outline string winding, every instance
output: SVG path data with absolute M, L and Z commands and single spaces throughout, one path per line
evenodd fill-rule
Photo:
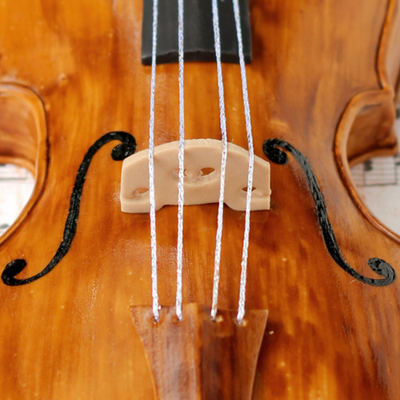
M 150 103 L 149 137 L 149 191 L 150 213 L 151 249 L 151 267 L 152 289 L 152 306 L 154 318 L 157 323 L 159 320 L 159 304 L 157 280 L 157 248 L 156 235 L 155 196 L 154 173 L 154 116 L 155 112 L 154 109 L 156 66 L 157 36 L 158 14 L 158 0 L 153 0 L 153 12 L 152 35 L 152 53 L 151 76 Z
M 220 176 L 220 188 L 217 223 L 216 244 L 214 260 L 214 268 L 213 289 L 212 298 L 211 317 L 213 320 L 216 318 L 218 302 L 219 284 L 220 274 L 221 247 L 223 224 L 224 190 L 225 188 L 226 163 L 227 157 L 227 135 L 224 94 L 224 90 L 221 60 L 220 30 L 219 23 L 219 16 L 217 0 L 212 0 L 213 29 L 214 31 L 214 44 L 217 64 L 218 84 L 220 119 L 220 126 L 222 141 L 221 173 Z
M 247 266 L 250 226 L 250 216 L 253 178 L 254 160 L 254 152 L 251 120 L 248 96 L 247 79 L 246 75 L 242 37 L 242 32 L 240 18 L 240 12 L 238 0 L 233 0 L 234 15 L 237 35 L 239 60 L 240 66 L 242 86 L 243 99 L 245 115 L 246 129 L 248 144 L 249 160 L 248 177 L 245 220 L 245 228 L 242 253 L 241 272 L 240 282 L 239 303 L 237 318 L 239 324 L 242 323 L 245 313 L 246 286 L 247 276 Z
M 185 139 L 184 118 L 184 18 L 183 20 L 184 11 L 183 0 L 178 0 L 178 37 L 179 59 L 179 154 L 178 152 L 179 168 L 178 197 L 178 227 L 177 250 L 177 281 L 176 304 L 176 314 L 179 320 L 182 320 L 182 267 L 183 245 L 183 217 L 184 195 L 184 143 Z
M 242 89 L 249 157 L 248 178 L 246 202 L 245 227 L 242 254 L 239 299 L 237 319 L 239 324 L 244 320 L 245 308 L 248 252 L 250 228 L 250 217 L 254 163 L 254 152 L 251 122 L 242 38 L 242 33 L 238 0 L 232 0 L 233 4 L 238 46 L 239 61 L 241 74 Z M 221 52 L 219 18 L 217 0 L 212 0 L 212 7 L 214 38 L 214 43 L 217 65 L 220 118 L 220 125 L 222 141 L 221 169 L 215 256 L 214 257 L 214 273 L 211 318 L 215 319 L 217 312 L 220 274 L 221 246 L 223 226 L 223 214 L 227 151 L 227 136 L 223 81 L 221 61 Z M 177 275 L 176 314 L 179 320 L 182 320 L 182 296 L 183 222 L 184 190 L 184 143 L 185 139 L 184 116 L 184 6 L 183 0 L 178 1 L 179 97 L 179 148 L 178 157 L 179 165 L 178 198 L 178 226 L 177 249 Z M 159 322 L 159 303 L 157 283 L 157 255 L 154 174 L 154 108 L 156 65 L 158 10 L 158 0 L 153 0 L 153 7 L 151 88 L 150 99 L 149 142 L 149 188 L 150 210 L 151 244 L 151 265 L 153 312 L 155 320 Z

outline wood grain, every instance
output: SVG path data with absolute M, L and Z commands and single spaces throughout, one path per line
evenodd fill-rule
M 146 351 L 146 356 L 153 374 L 157 396 L 160 400 L 184 397 L 188 400 L 212 399 L 219 400 L 242 400 L 251 399 L 260 347 L 265 333 L 268 312 L 264 310 L 251 310 L 246 313 L 246 317 L 242 324 L 238 325 L 235 311 L 219 310 L 215 321 L 211 320 L 209 307 L 189 304 L 183 306 L 183 321 L 177 319 L 175 307 L 166 307 L 162 309 L 159 323 L 155 323 L 152 308 L 136 306 L 131 307 L 132 319 Z M 164 368 L 159 366 L 169 366 Z
M 31 133 L 34 124 L 0 100 L 0 154 L 18 158 L 21 153 L 26 163 L 35 161 L 38 180 L 35 196 L 7 236 L 0 239 L 0 269 L 16 258 L 25 258 L 29 266 L 17 277 L 26 278 L 42 270 L 52 258 L 61 241 L 77 170 L 88 148 L 107 131 L 122 130 L 133 134 L 140 150 L 148 147 L 150 69 L 140 64 L 141 19 L 142 5 L 140 0 L 71 0 L 67 1 L 27 0 L 0 1 L 0 81 L 18 98 L 18 88 L 25 87 L 42 101 L 31 118 L 41 121 L 41 145 L 26 152 L 25 125 Z M 390 93 L 380 107 L 371 107 L 372 117 L 368 112 L 368 101 L 360 109 L 366 119 L 352 130 L 356 137 L 365 121 L 389 121 L 399 69 L 399 6 L 397 0 L 325 0 L 254 0 L 250 1 L 254 58 L 247 70 L 255 153 L 265 159 L 261 148 L 266 139 L 277 137 L 290 142 L 306 156 L 317 176 L 338 243 L 349 264 L 363 275 L 379 277 L 366 265 L 369 257 L 380 257 L 398 269 L 400 255 L 399 238 L 374 221 L 359 199 L 348 175 L 347 143 L 353 124 L 341 119 L 361 95 L 374 105 L 380 102 L 383 91 Z M 0 386 L 2 399 L 153 399 L 156 392 L 142 343 L 131 320 L 130 305 L 151 306 L 149 215 L 121 214 L 119 199 L 121 163 L 111 160 L 112 143 L 107 145 L 93 158 L 83 191 L 77 233 L 68 254 L 52 272 L 32 284 L 18 287 L 0 286 Z M 312 197 L 301 169 L 291 158 L 288 166 L 271 165 L 272 210 L 252 212 L 248 268 L 247 309 L 253 310 L 269 309 L 267 334 L 263 338 L 254 384 L 253 399 L 397 399 L 400 392 L 400 290 L 398 281 L 387 287 L 371 287 L 354 280 L 334 263 L 323 241 Z M 184 255 L 183 276 L 184 304 L 211 305 L 217 205 L 189 206 L 184 209 Z M 216 66 L 212 63 L 189 63 L 185 65 L 186 138 L 220 138 Z M 244 214 L 225 208 L 222 247 L 220 307 L 232 310 L 237 309 Z M 157 212 L 160 305 L 173 306 L 175 299 L 177 208 L 171 206 Z M 157 67 L 156 94 L 156 145 L 178 139 L 178 65 L 170 64 Z M 238 65 L 223 65 L 229 141 L 247 148 Z M 366 148 L 362 136 L 359 143 L 353 137 L 351 150 L 357 155 L 374 150 L 375 137 Z M 393 133 L 386 124 L 382 137 L 394 148 Z M 13 141 L 13 151 L 3 151 Z M 9 141 L 11 131 L 19 138 Z

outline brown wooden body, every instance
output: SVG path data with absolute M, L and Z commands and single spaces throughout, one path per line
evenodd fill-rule
M 15 225 L 0 240 L 0 269 L 14 259 L 25 258 L 29 265 L 17 278 L 32 276 L 46 267 L 61 241 L 77 170 L 88 148 L 104 133 L 121 129 L 133 134 L 140 150 L 148 147 L 150 68 L 140 65 L 141 0 L 91 0 L 47 1 L 7 0 L 0 2 L 0 161 L 15 161 L 36 170 L 37 184 L 32 199 Z M 391 153 L 396 147 L 393 132 L 394 100 L 400 62 L 400 13 L 398 0 L 331 0 L 327 1 L 251 0 L 251 12 L 254 58 L 247 71 L 256 155 L 263 157 L 262 146 L 267 138 L 278 137 L 290 142 L 306 156 L 317 176 L 342 253 L 354 269 L 367 276 L 375 277 L 367 264 L 369 257 L 381 257 L 400 271 L 400 238 L 381 225 L 360 202 L 349 175 L 348 158 L 355 163 L 374 153 Z M 151 304 L 149 215 L 123 215 L 119 206 L 120 164 L 109 157 L 114 144 L 108 144 L 93 158 L 83 192 L 77 233 L 69 253 L 51 273 L 31 284 L 15 288 L 0 284 L 0 390 L 2 399 L 152 399 L 156 392 L 141 342 L 130 316 L 130 306 Z M 262 343 L 253 390 L 253 399 L 398 399 L 400 395 L 400 288 L 398 282 L 386 287 L 370 287 L 355 280 L 336 265 L 328 253 L 316 217 L 315 206 L 301 168 L 291 161 L 287 167 L 271 164 L 272 210 L 252 212 L 247 293 L 247 309 L 268 309 L 267 333 Z M 184 215 L 184 303 L 211 304 L 217 205 L 185 207 Z M 220 138 L 216 68 L 215 63 L 185 65 L 186 138 Z M 220 290 L 220 306 L 228 310 L 237 308 L 244 214 L 225 208 Z M 171 306 L 175 300 L 177 207 L 166 207 L 157 213 L 160 304 Z M 178 65 L 162 65 L 157 68 L 156 105 L 156 145 L 178 139 Z M 223 65 L 229 141 L 247 148 L 238 65 Z

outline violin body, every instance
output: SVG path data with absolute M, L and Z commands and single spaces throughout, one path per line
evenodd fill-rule
M 267 159 L 262 146 L 267 139 L 278 138 L 292 144 L 309 162 L 319 185 L 339 248 L 350 266 L 364 277 L 381 279 L 367 264 L 371 256 L 383 259 L 396 270 L 400 264 L 400 237 L 381 225 L 360 201 L 349 173 L 349 165 L 376 154 L 391 154 L 397 150 L 393 129 L 395 97 L 400 68 L 400 12 L 398 0 L 328 1 L 250 0 L 253 61 L 246 67 L 256 156 Z M 22 280 L 40 273 L 53 258 L 62 241 L 78 170 L 89 148 L 107 132 L 124 131 L 134 136 L 138 150 L 147 150 L 151 69 L 140 64 L 142 1 L 133 0 L 99 0 L 41 1 L 7 0 L 0 3 L 0 162 L 14 162 L 35 171 L 36 183 L 34 193 L 18 220 L 0 239 L 0 270 L 14 260 L 25 258 L 27 266 L 15 277 Z M 152 306 L 149 214 L 122 214 L 119 199 L 121 164 L 109 156 L 116 144 L 109 142 L 96 152 L 85 175 L 75 236 L 63 258 L 48 274 L 26 285 L 0 284 L 0 386 L 3 399 L 150 399 L 158 396 L 144 346 L 130 314 L 131 306 Z M 362 283 L 337 265 L 326 245 L 310 187 L 300 165 L 290 156 L 287 165 L 271 164 L 271 210 L 252 212 L 248 267 L 246 310 L 268 310 L 268 321 L 259 352 L 252 393 L 252 399 L 398 399 L 400 391 L 400 288 L 397 280 L 383 287 Z M 184 215 L 183 302 L 210 306 L 212 294 L 217 204 L 185 206 Z M 185 130 L 187 139 L 220 138 L 216 63 L 185 63 Z M 236 310 L 239 296 L 240 267 L 245 213 L 224 208 L 219 305 L 223 310 Z M 177 206 L 167 206 L 157 212 L 158 276 L 160 307 L 175 305 L 176 269 Z M 155 145 L 178 140 L 178 64 L 157 65 L 155 112 Z M 239 65 L 223 64 L 228 141 L 247 149 Z

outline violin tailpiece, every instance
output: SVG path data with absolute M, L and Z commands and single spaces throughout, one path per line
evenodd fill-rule
M 185 140 L 185 177 L 184 186 L 185 192 L 184 201 L 186 205 L 217 203 L 219 199 L 221 159 L 223 146 L 221 140 L 207 139 Z M 121 211 L 129 213 L 146 213 L 150 211 L 149 192 L 148 149 L 136 153 L 124 160 L 122 169 L 121 184 Z M 156 146 L 154 150 L 154 166 L 156 211 L 166 205 L 177 205 L 178 199 L 178 160 L 179 142 L 176 141 Z M 228 143 L 225 191 L 224 201 L 232 210 L 246 211 L 246 204 L 249 156 L 248 151 L 232 143 Z M 270 206 L 270 164 L 259 157 L 255 156 L 251 211 L 268 210 Z
M 162 307 L 159 322 L 155 324 L 152 307 L 132 306 L 130 310 L 133 322 L 142 341 L 153 377 L 158 399 L 179 399 L 192 400 L 197 399 L 242 400 L 251 399 L 258 357 L 266 327 L 268 310 L 247 311 L 243 323 L 238 325 L 236 319 L 236 311 L 219 310 L 215 323 L 211 320 L 209 307 L 196 304 L 185 304 L 183 308 L 183 320 L 177 321 L 175 307 Z

